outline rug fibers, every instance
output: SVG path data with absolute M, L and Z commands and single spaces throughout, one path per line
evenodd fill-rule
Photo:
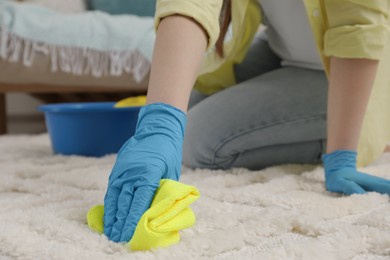
M 53 155 L 47 135 L 32 136 L 0 136 L 0 259 L 174 259 L 351 259 L 355 260 L 372 259 L 390 259 L 390 205 L 388 196 L 372 193 L 363 195 L 343 196 L 325 192 L 323 172 L 321 166 L 297 165 L 288 165 L 272 167 L 259 171 L 249 171 L 245 169 L 233 169 L 226 171 L 194 170 L 183 168 L 181 182 L 195 186 L 201 191 L 201 197 L 192 207 L 197 216 L 196 226 L 181 232 L 181 242 L 169 248 L 143 252 L 129 252 L 125 246 L 108 241 L 105 236 L 91 232 L 86 225 L 86 213 L 91 206 L 102 203 L 109 174 L 115 159 L 115 155 L 98 158 Z M 384 154 L 378 161 L 364 170 L 374 175 L 390 178 L 390 154 Z

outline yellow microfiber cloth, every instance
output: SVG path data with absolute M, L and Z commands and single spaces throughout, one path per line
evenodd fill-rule
M 125 107 L 142 106 L 144 106 L 146 103 L 146 97 L 145 95 L 141 95 L 143 96 L 130 97 L 123 99 L 117 102 L 114 106 L 114 107 L 118 108 Z
M 148 250 L 152 248 L 165 247 L 175 244 L 180 240 L 179 230 L 191 227 L 196 221 L 195 216 L 189 205 L 198 199 L 200 195 L 198 190 L 194 186 L 186 185 L 176 181 L 165 179 L 160 181 L 160 185 L 157 190 L 151 206 L 143 215 L 138 223 L 134 234 L 129 245 L 132 250 Z M 98 205 L 90 209 L 87 215 L 88 226 L 93 230 L 101 234 L 103 233 L 103 225 L 104 205 Z

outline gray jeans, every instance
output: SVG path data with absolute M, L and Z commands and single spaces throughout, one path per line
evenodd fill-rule
M 235 67 L 236 78 L 239 84 L 209 96 L 204 95 L 194 90 L 191 95 L 188 114 L 188 121 L 183 150 L 183 163 L 187 166 L 193 168 L 226 169 L 233 167 L 242 167 L 255 170 L 274 165 L 290 163 L 318 163 L 325 148 L 326 135 L 327 80 L 324 71 L 312 70 L 294 67 L 281 67 L 280 58 L 273 53 L 264 36 L 256 37 L 248 54 L 243 62 Z

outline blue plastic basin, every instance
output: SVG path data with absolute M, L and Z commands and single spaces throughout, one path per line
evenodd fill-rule
M 134 134 L 140 107 L 114 108 L 115 102 L 90 102 L 86 103 L 70 103 L 52 104 L 40 106 L 39 110 L 45 113 L 46 126 L 50 136 L 54 152 L 58 154 L 71 155 L 78 155 L 99 157 L 108 154 L 117 153 L 123 144 Z

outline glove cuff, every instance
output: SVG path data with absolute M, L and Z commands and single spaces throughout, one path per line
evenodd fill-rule
M 173 131 L 177 134 L 179 130 L 182 138 L 184 138 L 185 126 L 186 126 L 187 118 L 186 114 L 181 110 L 175 107 L 168 104 L 162 103 L 154 103 L 142 107 L 138 115 L 137 128 L 136 132 L 145 127 L 150 128 L 150 127 L 157 128 L 164 128 L 165 132 L 167 130 Z
M 338 150 L 331 153 L 323 155 L 322 158 L 324 164 L 325 172 L 328 172 L 336 170 L 343 168 L 352 168 L 356 169 L 356 163 L 357 153 L 356 151 L 348 150 Z

